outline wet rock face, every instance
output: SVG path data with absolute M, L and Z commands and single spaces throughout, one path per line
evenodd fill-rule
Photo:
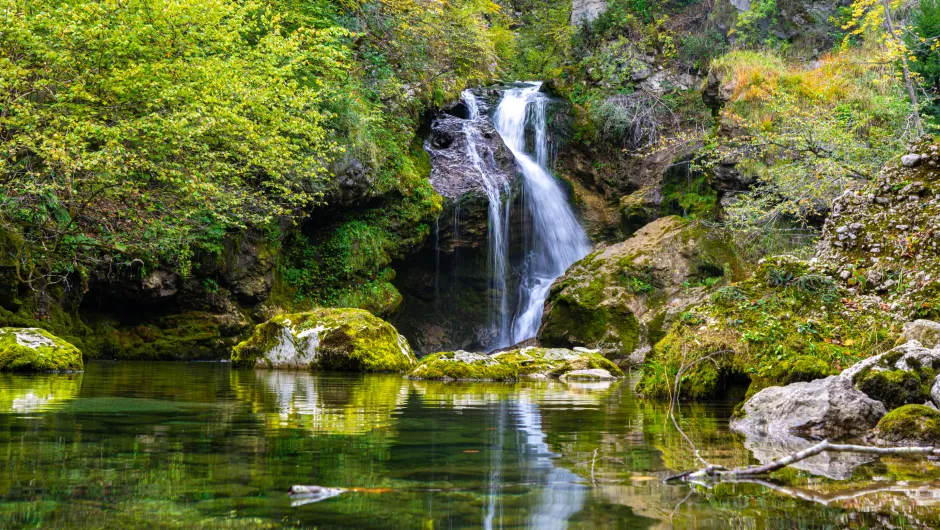
M 626 359 L 637 350 L 645 350 L 658 340 L 676 316 L 692 304 L 701 301 L 705 294 L 705 285 L 714 284 L 727 274 L 739 269 L 737 258 L 727 242 L 697 225 L 690 224 L 677 217 L 664 217 L 644 226 L 632 238 L 618 244 L 600 248 L 572 266 L 553 285 L 546 305 L 539 337 L 541 345 L 567 347 L 581 346 L 598 349 L 610 359 Z
M 847 377 L 831 376 L 827 378 L 804 383 L 796 383 L 781 387 L 771 387 L 760 391 L 744 403 L 741 416 L 732 420 L 731 429 L 747 436 L 761 436 L 770 433 L 788 433 L 794 435 L 825 438 L 859 434 L 870 430 L 886 412 L 885 406 L 855 389 Z
M 473 141 L 482 160 L 483 168 L 490 177 L 502 186 L 517 185 L 514 159 L 486 115 L 472 121 L 444 113 L 438 115 L 432 123 L 430 133 L 424 145 L 425 149 L 429 154 L 432 168 L 430 181 L 435 190 L 445 198 L 458 199 L 468 194 L 486 196 L 480 170 L 468 154 Z

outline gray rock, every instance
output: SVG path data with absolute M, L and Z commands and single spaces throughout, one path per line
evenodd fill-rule
M 901 157 L 901 162 L 903 166 L 908 167 L 914 167 L 918 165 L 923 157 L 919 154 L 908 154 Z
M 940 346 L 940 323 L 928 320 L 920 319 L 905 324 L 903 328 L 903 332 L 899 340 L 900 343 L 906 343 L 912 340 L 917 340 L 924 348 L 934 349 Z
M 837 437 L 861 433 L 873 427 L 886 412 L 883 404 L 870 398 L 853 387 L 849 379 L 841 376 L 831 376 L 827 378 L 804 383 L 796 383 L 782 387 L 769 387 L 752 396 L 743 406 L 743 417 L 732 420 L 731 429 L 747 436 L 758 436 L 770 433 L 785 433 L 814 437 Z
M 571 25 L 578 26 L 582 24 L 591 22 L 607 10 L 607 0 L 572 0 Z
M 909 371 L 913 370 L 918 366 L 932 366 L 936 362 L 940 362 L 940 349 L 932 349 L 924 348 L 922 344 L 916 340 L 909 340 L 907 343 L 900 345 L 885 353 L 870 357 L 843 371 L 840 375 L 852 382 L 858 374 L 867 369 L 874 371 L 897 370 L 904 370 Z M 897 360 L 892 363 L 887 362 L 885 357 L 892 358 L 897 356 Z

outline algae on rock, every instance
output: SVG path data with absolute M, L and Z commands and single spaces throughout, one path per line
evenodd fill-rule
M 539 379 L 562 376 L 571 372 L 586 370 L 599 370 L 606 371 L 610 377 L 621 377 L 624 373 L 610 361 L 597 353 L 589 352 L 579 352 L 558 348 L 544 348 L 526 347 L 501 352 L 489 355 L 463 351 L 436 353 L 422 359 L 418 366 L 407 376 L 411 379 L 439 380 L 516 381 L 522 379 Z
M 83 369 L 82 354 L 78 348 L 42 329 L 36 328 L 0 328 L 0 371 L 78 371 Z
M 388 372 L 408 370 L 417 362 L 407 341 L 393 326 L 364 310 L 343 308 L 322 308 L 300 313 L 279 315 L 256 327 L 252 337 L 233 348 L 232 360 L 237 366 L 270 368 L 326 370 L 357 372 Z

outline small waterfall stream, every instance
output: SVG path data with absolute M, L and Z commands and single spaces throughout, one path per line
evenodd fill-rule
M 579 222 L 564 190 L 547 168 L 549 161 L 547 134 L 547 112 L 548 98 L 539 92 L 540 84 L 508 89 L 503 95 L 494 115 L 494 123 L 497 131 L 512 152 L 523 176 L 523 201 L 527 217 L 531 222 L 526 239 L 526 251 L 519 288 L 519 303 L 513 318 L 508 341 L 500 346 L 505 346 L 535 336 L 541 323 L 544 304 L 553 281 L 564 273 L 567 268 L 590 251 L 591 243 Z M 526 152 L 526 122 L 530 122 L 535 132 L 535 157 Z
M 478 127 L 474 126 L 474 122 L 480 118 L 479 107 L 475 96 L 469 90 L 463 92 L 462 98 L 469 111 L 468 119 L 464 122 L 463 131 L 467 139 L 467 154 L 480 177 L 482 186 L 488 200 L 488 273 L 491 291 L 496 294 L 496 300 L 488 310 L 495 334 L 491 342 L 497 348 L 510 344 L 511 317 L 509 303 L 508 277 L 509 273 L 509 225 L 510 203 L 508 199 L 510 194 L 509 183 L 496 178 L 487 168 L 487 164 L 481 156 L 478 146 L 483 143 L 479 137 L 481 133 Z

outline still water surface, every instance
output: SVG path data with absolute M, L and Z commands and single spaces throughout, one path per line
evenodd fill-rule
M 0 528 L 282 528 L 573 528 L 880 528 L 887 525 L 931 529 L 940 525 L 940 475 L 934 466 L 917 459 L 893 459 L 870 462 L 854 470 L 854 481 L 849 485 L 791 470 L 776 476 L 774 485 L 791 488 L 785 494 L 756 484 L 724 484 L 710 488 L 663 484 L 661 478 L 676 470 L 697 467 L 686 444 L 669 423 L 664 406 L 634 399 L 631 384 L 493 383 L 464 384 L 409 381 L 394 375 L 352 376 L 233 370 L 225 363 L 92 363 L 75 375 L 0 375 Z M 754 462 L 752 453 L 727 430 L 730 405 L 684 406 L 682 425 L 708 460 L 730 466 Z M 297 484 L 344 488 L 350 490 L 323 501 L 292 504 L 287 489 Z

